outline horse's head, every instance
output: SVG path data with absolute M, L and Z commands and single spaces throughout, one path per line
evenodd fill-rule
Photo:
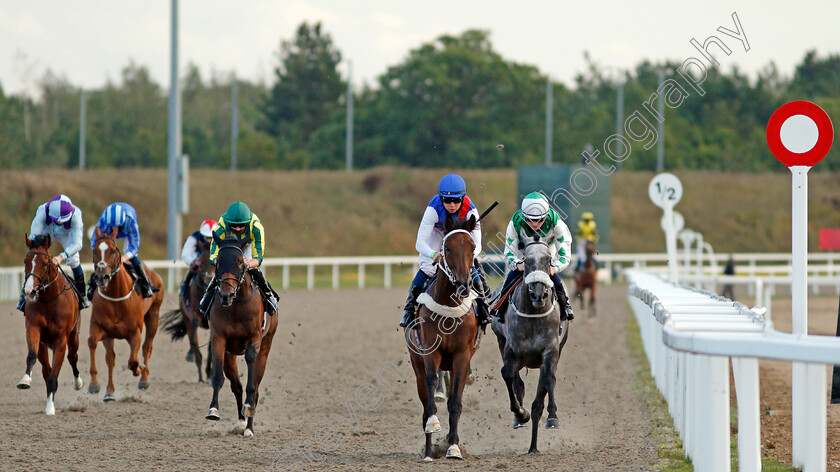
M 550 277 L 551 252 L 546 243 L 536 240 L 527 244 L 524 250 L 524 261 L 525 265 L 524 274 L 529 298 L 532 306 L 537 309 L 543 309 L 552 295 L 550 289 L 554 287 Z
M 470 234 L 475 228 L 477 223 L 475 215 L 466 220 L 462 219 L 454 219 L 448 214 L 443 225 L 445 234 L 442 244 L 440 268 L 455 286 L 458 295 L 467 296 L 472 284 L 471 271 L 474 257 L 475 243 Z
M 95 240 L 92 252 L 93 256 L 94 273 L 93 279 L 97 286 L 102 289 L 106 288 L 111 279 L 122 269 L 122 254 L 117 246 L 116 239 L 118 228 L 113 227 L 110 232 L 102 232 L 97 226 L 94 235 Z
M 594 242 L 590 240 L 587 240 L 585 244 L 585 251 L 587 258 L 587 260 L 591 260 L 593 255 L 597 254 L 596 247 Z
M 219 282 L 218 292 L 222 306 L 227 307 L 231 306 L 244 279 L 245 269 L 245 261 L 243 253 L 244 248 L 249 242 L 248 238 L 237 239 L 233 238 L 222 239 L 218 236 L 214 234 L 213 238 L 218 247 L 218 255 L 216 259 L 216 271 L 219 275 Z
M 49 252 L 51 240 L 49 235 L 36 236 L 32 241 L 26 236 L 26 243 L 29 250 L 24 259 L 25 273 L 24 293 L 27 301 L 32 302 L 36 301 L 40 293 L 50 286 L 56 280 L 57 274 L 57 270 L 52 262 L 52 258 Z

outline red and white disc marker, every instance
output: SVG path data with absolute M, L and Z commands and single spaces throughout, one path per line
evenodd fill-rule
M 825 157 L 833 142 L 834 132 L 832 123 L 826 112 L 816 104 L 806 101 L 792 101 L 781 106 L 773 113 L 767 125 L 766 134 L 767 143 L 774 156 L 788 167 L 797 166 L 806 166 L 811 167 Z

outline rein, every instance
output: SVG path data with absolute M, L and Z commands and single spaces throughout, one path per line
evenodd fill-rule
M 116 263 L 112 264 L 103 260 L 99 261 L 96 265 L 102 264 L 105 266 L 110 267 L 112 272 L 111 277 L 115 277 L 123 268 L 123 264 L 121 263 L 122 253 L 117 244 L 116 239 L 106 234 L 101 234 L 99 238 L 97 238 L 97 242 L 102 239 L 106 239 L 111 240 L 114 244 L 114 248 L 117 252 Z M 137 281 L 135 279 L 128 293 L 124 296 L 115 298 L 105 295 L 97 283 L 97 293 L 102 299 L 113 302 L 120 302 L 129 299 L 135 291 Z M 140 277 L 139 273 L 136 277 Z
M 37 278 L 39 282 L 39 286 L 35 288 L 35 294 L 39 296 L 44 291 L 50 287 L 58 279 L 58 271 L 56 271 L 55 276 L 48 282 L 44 283 L 44 278 L 48 277 L 53 265 L 50 254 L 45 252 L 39 251 L 29 250 L 28 253 L 47 256 L 48 260 L 46 273 L 43 278 L 39 275 L 31 272 L 26 274 L 24 280 L 24 284 L 26 283 L 26 279 L 31 276 Z
M 234 303 L 240 303 L 249 300 L 257 290 L 253 290 L 254 282 L 252 278 L 250 286 L 251 285 L 252 293 L 243 299 L 239 300 L 236 299 L 240 287 L 243 285 L 245 276 L 247 269 L 242 268 L 238 278 L 230 277 L 226 277 L 219 279 L 219 284 L 216 290 L 217 294 L 222 284 L 229 286 L 233 291 Z M 238 250 L 240 254 L 244 254 L 243 249 L 236 246 L 227 246 L 225 247 L 221 247 L 220 250 L 229 248 Z M 235 279 L 237 282 L 235 286 L 230 281 Z
M 446 256 L 446 248 L 445 243 L 447 238 L 454 234 L 461 233 L 465 233 L 469 235 L 471 233 L 463 229 L 457 229 L 451 231 L 445 235 L 441 243 L 441 263 L 438 263 L 438 265 L 441 270 L 454 285 L 456 281 L 454 273 L 452 271 L 449 267 L 448 262 Z

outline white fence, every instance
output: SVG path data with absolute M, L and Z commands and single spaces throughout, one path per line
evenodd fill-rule
M 288 289 L 291 285 L 290 269 L 306 267 L 306 288 L 311 289 L 315 287 L 315 269 L 321 267 L 331 267 L 332 288 L 340 288 L 340 268 L 346 266 L 357 266 L 357 288 L 365 288 L 368 266 L 383 266 L 383 287 L 392 287 L 394 267 L 403 267 L 413 273 L 417 271 L 417 255 L 396 256 L 265 258 L 262 266 L 272 272 L 276 267 L 282 271 L 282 289 Z M 620 276 L 622 268 L 631 267 L 655 272 L 667 270 L 667 256 L 662 253 L 634 253 L 630 254 L 603 254 L 597 257 L 604 267 L 598 271 L 600 280 L 609 284 L 614 273 Z M 789 275 L 791 264 L 790 254 L 772 254 L 747 253 L 734 255 L 739 275 L 755 276 L 780 275 Z M 24 270 L 22 266 L 0 268 L 0 301 L 17 300 L 23 281 Z M 812 254 L 809 258 L 809 275 L 840 276 L 840 257 L 832 253 L 822 254 Z M 171 292 L 178 282 L 185 266 L 181 261 L 149 260 L 145 262 L 151 269 L 167 271 L 167 290 Z M 701 267 L 693 266 L 693 260 L 683 269 L 693 274 L 707 275 L 706 283 L 721 282 L 725 279 L 710 272 L 712 267 L 720 267 L 727 257 L 718 255 L 713 262 L 705 258 L 702 262 L 710 264 Z M 480 259 L 483 263 L 495 264 L 503 263 L 502 255 L 482 255 Z M 92 269 L 92 264 L 87 263 L 82 266 L 88 274 Z
M 680 433 L 685 451 L 697 471 L 730 471 L 729 378 L 730 358 L 733 366 L 738 412 L 738 443 L 739 471 L 761 471 L 760 452 L 759 379 L 758 357 L 803 363 L 812 381 L 805 390 L 807 408 L 800 417 L 794 409 L 793 424 L 803 435 L 793 440 L 802 445 L 799 458 L 794 447 L 794 464 L 807 472 L 826 470 L 826 415 L 827 367 L 840 359 L 840 339 L 834 337 L 790 334 L 776 331 L 761 309 L 753 309 L 708 292 L 672 284 L 655 275 L 636 270 L 627 270 L 628 297 L 639 325 L 645 351 L 657 386 L 667 401 L 676 428 Z

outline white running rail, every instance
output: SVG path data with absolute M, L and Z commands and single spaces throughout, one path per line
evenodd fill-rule
M 657 386 L 667 401 L 676 429 L 680 433 L 685 451 L 697 471 L 730 471 L 729 365 L 732 360 L 738 411 L 738 443 L 739 471 L 761 471 L 760 442 L 759 382 L 758 358 L 766 358 L 801 363 L 820 380 L 807 387 L 808 408 L 803 418 L 793 418 L 793 422 L 802 421 L 807 449 L 803 462 L 803 472 L 826 470 L 826 415 L 827 367 L 840 359 L 840 339 L 828 336 L 794 335 L 773 330 L 773 325 L 760 308 L 753 309 L 711 293 L 672 284 L 655 275 L 636 270 L 625 270 L 628 283 L 628 298 L 639 325 L 645 351 Z

